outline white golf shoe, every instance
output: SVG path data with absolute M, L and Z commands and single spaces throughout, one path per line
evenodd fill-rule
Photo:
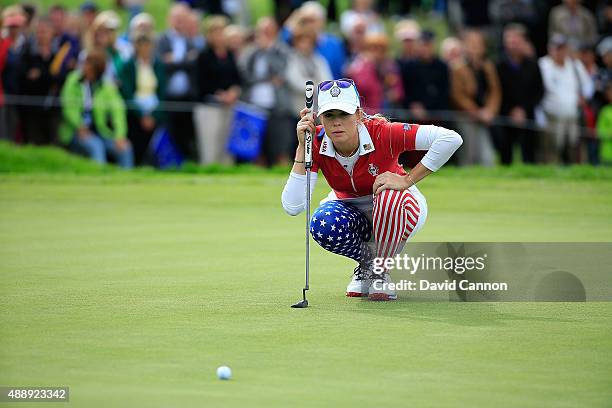
M 368 296 L 369 300 L 376 301 L 386 301 L 398 299 L 394 290 L 389 289 L 388 284 L 393 283 L 388 273 L 384 272 L 380 274 L 372 273 L 370 277 L 371 284 L 368 291 Z
M 371 263 L 364 263 L 366 262 L 358 264 L 360 265 L 355 268 L 351 281 L 348 285 L 346 291 L 346 297 L 361 297 L 368 296 L 369 290 L 371 283 L 370 277 L 372 273 L 371 267 Z

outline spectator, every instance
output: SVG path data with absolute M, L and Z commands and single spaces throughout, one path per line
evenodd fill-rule
M 236 60 L 232 52 L 228 49 L 224 35 L 224 31 L 228 24 L 228 19 L 224 16 L 214 16 L 209 19 L 206 25 L 206 34 L 207 46 L 198 56 L 196 67 L 199 99 L 204 102 L 213 102 L 228 106 L 233 105 L 238 99 L 241 93 L 241 81 Z
M 155 36 L 155 22 L 153 16 L 144 12 L 134 16 L 130 21 L 127 31 L 124 33 L 117 39 L 118 49 L 122 50 L 122 59 L 126 61 L 133 57 L 134 51 L 133 40 L 138 35 L 147 35 L 152 38 Z
M 164 63 L 168 78 L 166 94 L 168 100 L 174 102 L 193 101 L 198 93 L 194 81 L 195 61 L 198 55 L 198 51 L 188 37 L 185 28 L 187 27 L 190 10 L 188 6 L 183 3 L 174 3 L 170 8 L 168 22 L 169 29 L 161 35 L 158 42 L 157 51 L 158 58 Z M 193 121 L 191 111 L 187 109 L 172 111 L 169 116 L 169 128 L 170 134 L 181 152 L 186 157 L 195 158 L 196 154 Z
M 595 82 L 596 86 L 595 87 L 600 94 L 598 99 L 605 104 L 607 103 L 606 99 L 603 95 L 603 91 L 606 85 L 612 81 L 612 36 L 607 36 L 598 45 L 596 49 L 598 54 L 600 57 L 603 64 L 598 70 Z
M 493 26 L 491 31 L 495 39 L 499 39 L 498 44 L 500 46 L 495 49 L 496 52 L 503 53 L 503 29 L 510 24 L 521 24 L 525 29 L 532 37 L 528 39 L 532 47 L 540 49 L 543 53 L 546 46 L 545 41 L 549 8 L 546 1 L 538 0 L 491 0 L 489 3 L 489 13 Z M 544 43 L 540 40 L 544 38 Z
M 85 48 L 80 56 L 81 62 L 91 50 L 104 50 L 106 54 L 106 70 L 104 74 L 105 79 L 111 81 L 117 85 L 119 80 L 119 74 L 124 56 L 116 45 L 117 43 L 117 32 L 120 26 L 120 18 L 113 10 L 106 10 L 99 13 L 94 20 L 92 25 L 85 35 Z
M 607 103 L 605 95 L 605 87 L 600 80 L 601 76 L 601 71 L 597 63 L 597 56 L 595 46 L 584 43 L 580 48 L 577 57 L 584 67 L 586 72 L 593 83 L 594 91 L 592 98 L 584 100 L 581 106 L 581 111 L 580 124 L 582 128 L 581 136 L 583 144 L 586 148 L 588 162 L 594 165 L 599 164 L 598 144 L 596 128 L 597 117 L 597 113 L 601 107 Z
M 607 36 L 612 35 L 612 0 L 605 0 L 600 3 L 600 8 L 597 13 L 599 26 L 599 31 L 602 36 Z
M 145 30 L 141 32 L 137 31 L 132 34 L 132 40 L 135 53 L 133 57 L 125 63 L 120 74 L 121 82 L 121 92 L 129 108 L 127 117 L 128 123 L 128 137 L 133 147 L 135 163 L 139 165 L 147 162 L 147 149 L 155 130 L 165 122 L 165 113 L 161 102 L 165 100 L 166 81 L 164 66 L 154 55 L 153 46 L 154 40 L 151 33 Z
M 186 32 L 187 36 L 194 46 L 194 48 L 200 51 L 204 49 L 206 45 L 206 40 L 204 36 L 201 31 L 202 19 L 201 12 L 193 10 L 187 15 L 187 23 Z
M 461 134 L 465 136 L 463 148 L 458 151 L 458 164 L 477 164 L 491 167 L 495 162 L 494 151 L 489 128 L 498 112 L 501 101 L 501 90 L 495 66 L 485 55 L 486 49 L 484 37 L 481 31 L 470 29 L 463 34 L 463 48 L 465 52 L 465 62 L 451 66 L 451 97 L 456 108 L 466 115 L 457 123 Z
M 547 163 L 556 162 L 561 159 L 565 162 L 576 163 L 578 158 L 579 138 L 579 117 L 580 107 L 585 99 L 590 99 L 593 93 L 593 84 L 581 62 L 573 60 L 568 54 L 568 45 L 567 40 L 562 34 L 555 34 L 549 41 L 549 54 L 539 59 L 539 64 L 545 88 L 545 92 L 542 106 L 547 122 L 547 132 L 543 138 L 540 151 L 543 161 Z
M 367 24 L 365 18 L 358 16 L 352 21 L 347 33 L 344 34 L 344 47 L 346 51 L 345 68 L 351 64 L 355 59 L 359 55 L 364 51 L 365 40 L 367 28 Z
M 381 34 L 385 32 L 383 21 L 377 12 L 373 8 L 374 0 L 352 0 L 352 7 L 341 14 L 340 21 L 340 31 L 346 36 L 349 34 L 355 19 L 362 18 L 366 21 L 366 34 Z
M 563 0 L 563 4 L 557 6 L 552 9 L 549 15 L 549 39 L 556 33 L 562 34 L 567 38 L 568 44 L 573 50 L 577 50 L 581 44 L 594 44 L 597 40 L 597 26 L 595 18 L 591 12 L 580 5 L 580 0 Z
M 461 41 L 455 37 L 447 37 L 441 42 L 440 47 L 440 54 L 442 61 L 446 63 L 449 68 L 451 68 L 456 65 L 464 63 L 464 58 L 463 47 Z
M 127 129 L 125 105 L 118 91 L 113 83 L 103 78 L 106 67 L 106 55 L 104 50 L 89 50 L 81 70 L 76 70 L 69 74 L 61 93 L 61 100 L 63 111 L 63 121 L 59 133 L 60 141 L 68 145 L 71 150 L 84 155 L 100 163 L 107 163 L 106 154 L 111 155 L 122 168 L 130 168 L 133 164 L 132 148 L 126 136 Z
M 595 84 L 598 78 L 599 74 L 599 68 L 597 62 L 597 55 L 596 50 L 594 45 L 590 44 L 582 44 L 579 49 L 576 55 L 579 60 L 581 61 L 585 69 L 589 76 Z M 603 91 L 604 84 L 596 84 L 596 89 L 596 91 Z M 602 85 L 599 88 L 598 85 Z
M 500 139 L 498 146 L 502 164 L 512 164 L 514 144 L 519 141 L 523 163 L 535 163 L 538 134 L 526 127 L 535 120 L 535 108 L 539 103 L 543 96 L 544 91 L 541 73 L 537 62 L 526 55 L 524 42 L 528 42 L 524 26 L 516 24 L 510 24 L 504 30 L 503 36 L 504 54 L 497 66 L 502 92 L 501 115 L 508 118 L 510 123 L 506 126 L 500 128 Z
M 417 121 L 422 121 L 428 119 L 432 111 L 446 111 L 449 107 L 449 74 L 447 65 L 436 56 L 435 41 L 435 34 L 430 31 L 423 31 L 419 43 L 419 51 L 415 60 L 400 60 L 399 63 L 402 81 L 404 88 L 404 98 L 403 107 L 410 110 L 411 116 Z
M 66 15 L 66 20 L 65 33 L 72 38 L 74 38 L 77 44 L 80 46 L 80 39 L 84 37 L 88 27 L 84 23 L 81 16 L 75 12 L 71 12 Z
M 395 60 L 388 57 L 389 39 L 385 34 L 370 34 L 366 36 L 364 50 L 347 69 L 347 75 L 354 80 L 363 97 L 364 111 L 369 114 L 373 114 L 397 107 L 401 104 L 404 97 L 403 88 L 398 66 Z
M 5 105 L 4 94 L 15 95 L 19 94 L 18 82 L 19 74 L 19 68 L 25 47 L 26 39 L 23 30 L 26 21 L 26 17 L 20 5 L 14 5 L 6 8 L 2 14 L 2 32 L 0 35 L 0 78 L 2 93 L 2 108 L 0 112 L 0 138 L 15 140 L 17 139 L 18 124 L 18 118 L 17 107 L 10 101 Z
M 421 36 L 421 29 L 418 23 L 413 20 L 403 20 L 396 25 L 395 34 L 395 38 L 401 42 L 401 49 L 399 59 L 400 63 L 405 63 L 417 59 L 418 55 L 418 42 Z
M 248 33 L 246 29 L 238 25 L 230 24 L 225 28 L 224 33 L 225 40 L 229 50 L 233 53 L 237 61 L 239 61 L 242 53 L 247 45 Z
M 304 16 L 310 16 L 314 23 L 314 28 L 317 35 L 316 50 L 327 62 L 332 73 L 332 77 L 327 77 L 327 79 L 334 78 L 341 78 L 344 67 L 346 55 L 346 51 L 342 42 L 338 37 L 331 33 L 325 31 L 326 21 L 327 16 L 325 8 L 319 3 L 315 1 L 306 1 L 300 8 Z
M 56 113 L 53 106 L 53 98 L 59 94 L 59 85 L 56 79 L 49 70 L 54 58 L 52 47 L 53 29 L 50 19 L 46 16 L 37 20 L 34 37 L 26 44 L 19 72 L 19 88 L 22 95 L 37 97 L 20 107 L 21 120 L 24 138 L 24 143 L 45 144 L 55 143 L 57 128 Z
M 605 106 L 603 106 L 599 113 L 597 121 L 597 133 L 600 140 L 600 157 L 602 162 L 608 165 L 612 165 L 612 82 L 605 85 L 605 95 L 607 102 Z
M 28 38 L 33 35 L 34 24 L 33 24 L 37 16 L 37 9 L 35 5 L 31 3 L 20 3 L 21 7 L 26 18 L 23 28 L 23 34 Z
M 275 21 L 269 17 L 263 17 L 257 22 L 255 34 L 255 45 L 244 51 L 241 64 L 244 74 L 246 88 L 245 93 L 245 100 L 269 112 L 268 126 L 264 139 L 262 161 L 266 164 L 273 164 L 287 161 L 290 152 L 295 139 L 293 131 L 295 127 L 293 107 L 291 96 L 286 79 L 287 63 L 289 51 L 285 45 L 279 41 L 278 27 Z M 304 88 L 302 83 L 302 93 Z
M 86 1 L 82 3 L 79 10 L 80 12 L 81 21 L 83 22 L 84 27 L 88 27 L 92 26 L 95 19 L 97 15 L 99 10 L 98 6 L 94 2 L 90 1 Z
M 291 52 L 288 58 L 288 65 L 286 71 L 286 79 L 292 94 L 293 115 L 297 120 L 299 117 L 299 113 L 304 107 L 304 96 L 305 82 L 312 79 L 316 85 L 325 80 L 332 78 L 332 73 L 326 60 L 316 53 L 315 48 L 317 38 L 315 30 L 302 29 L 295 32 L 292 39 L 292 47 Z
M 55 56 L 54 60 L 51 66 L 51 71 L 53 75 L 59 78 L 60 85 L 62 85 L 68 74 L 76 68 L 81 47 L 79 35 L 70 32 L 68 27 L 69 19 L 68 13 L 64 7 L 56 4 L 49 9 L 49 18 L 52 24 L 54 32 L 53 45 L 53 52 Z
M 224 34 L 229 21 L 226 16 L 212 16 L 206 22 L 206 47 L 198 56 L 196 67 L 198 99 L 206 105 L 199 105 L 194 112 L 195 123 L 200 163 L 229 163 L 232 159 L 227 152 L 226 145 L 233 113 L 234 106 L 241 94 L 241 80 L 237 62 L 233 54 L 229 49 Z

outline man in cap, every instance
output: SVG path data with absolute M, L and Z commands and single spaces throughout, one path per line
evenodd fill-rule
M 583 101 L 592 97 L 594 89 L 592 81 L 581 62 L 572 58 L 568 51 L 568 40 L 564 35 L 556 33 L 549 39 L 548 50 L 548 55 L 540 58 L 539 63 L 545 90 L 542 106 L 547 122 L 547 131 L 543 136 L 540 151 L 541 160 L 547 163 L 556 162 L 562 159 L 564 162 L 575 163 L 578 157 L 579 141 L 579 118 L 580 106 Z

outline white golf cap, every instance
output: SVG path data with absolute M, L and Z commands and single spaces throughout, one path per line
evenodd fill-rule
M 317 104 L 317 114 L 321 114 L 330 110 L 340 110 L 353 115 L 360 106 L 360 99 L 355 85 L 352 80 L 340 79 L 339 80 L 327 81 L 322 82 L 318 87 Z

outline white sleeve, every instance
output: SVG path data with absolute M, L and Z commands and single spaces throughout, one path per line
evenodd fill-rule
M 281 200 L 284 210 L 290 215 L 294 216 L 300 214 L 305 208 L 306 200 L 306 182 L 307 176 L 305 175 L 298 174 L 292 171 L 290 174 L 282 193 Z M 311 198 L 316 183 L 317 177 L 317 172 L 311 172 L 310 187 L 310 194 Z
M 457 132 L 445 128 L 432 125 L 423 125 L 418 128 L 416 136 L 415 145 L 416 150 L 429 150 L 420 162 L 427 168 L 432 171 L 437 171 L 441 166 L 445 164 L 454 153 L 462 144 L 463 140 Z

